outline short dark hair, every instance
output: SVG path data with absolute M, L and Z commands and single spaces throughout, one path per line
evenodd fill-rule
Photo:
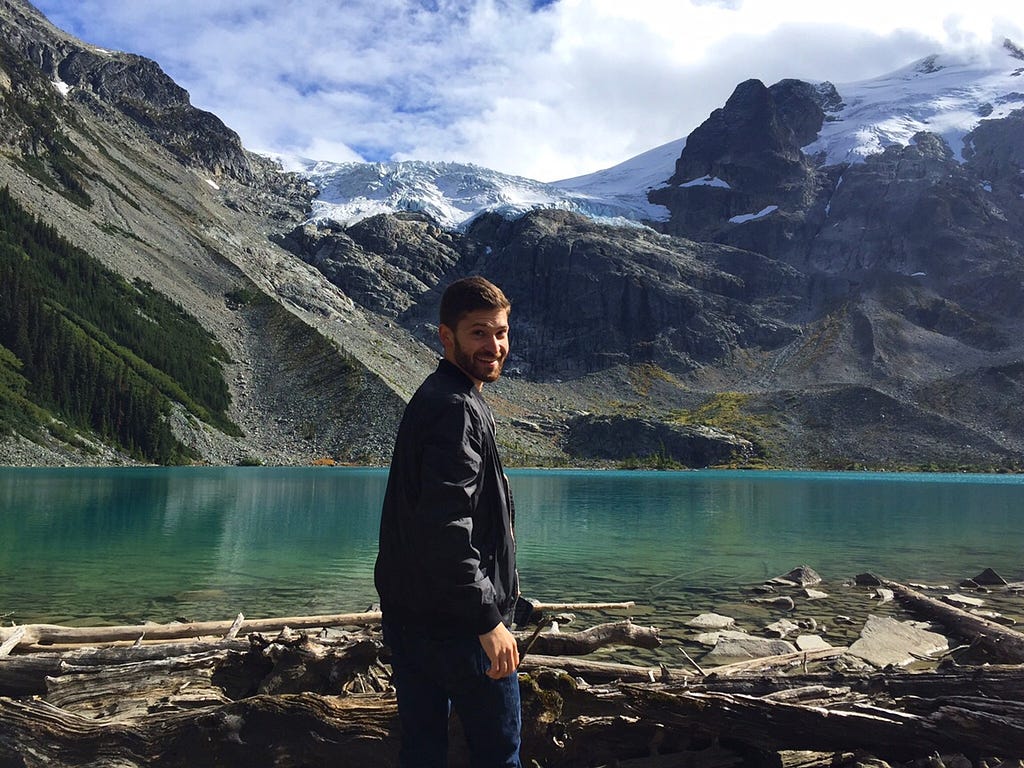
M 440 322 L 454 331 L 460 319 L 468 313 L 480 310 L 501 310 L 510 311 L 511 305 L 502 290 L 481 276 L 472 276 L 452 282 L 446 289 L 441 300 L 439 316 Z

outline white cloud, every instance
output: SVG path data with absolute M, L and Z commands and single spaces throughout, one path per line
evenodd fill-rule
M 726 100 L 738 82 L 755 76 L 770 84 L 786 76 L 847 82 L 881 74 L 940 49 L 1012 38 L 1024 43 L 1024 5 L 1014 0 L 927 0 L 915 1 L 869 0 L 840 4 L 808 0 L 591 0 L 348 0 L 335 4 L 309 0 L 35 0 L 52 21 L 92 44 L 140 53 L 153 58 L 192 95 L 193 104 L 216 113 L 252 148 L 300 154 L 317 159 L 418 159 L 466 161 L 543 180 L 566 178 L 607 166 L 688 133 Z

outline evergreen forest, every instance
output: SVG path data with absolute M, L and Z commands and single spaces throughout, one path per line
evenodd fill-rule
M 231 400 L 221 367 L 228 354 L 187 312 L 142 281 L 128 282 L 29 213 L 4 188 L 0 190 L 0 433 L 29 432 L 44 426 L 68 440 L 76 431 L 93 434 L 139 460 L 157 464 L 183 463 L 191 458 L 187 449 L 173 436 L 167 417 L 176 402 L 197 417 L 229 433 L 240 434 L 225 414 Z

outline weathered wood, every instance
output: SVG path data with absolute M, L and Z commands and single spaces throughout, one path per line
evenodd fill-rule
M 799 651 L 752 659 L 748 659 L 728 664 L 705 668 L 706 675 L 721 677 L 740 674 L 748 674 L 754 672 L 769 672 L 777 674 L 785 672 L 798 667 L 805 667 L 809 662 L 820 661 L 840 657 L 849 650 L 845 647 L 834 647 L 808 651 Z
M 135 643 L 142 639 L 148 641 L 162 641 L 208 637 L 221 637 L 229 639 L 241 633 L 272 632 L 283 628 L 302 629 L 380 624 L 381 614 L 378 610 L 368 612 L 254 619 L 245 619 L 242 613 L 232 621 L 216 621 L 118 626 L 74 627 L 46 624 L 28 624 L 10 628 L 0 627 L 0 649 L 11 643 L 25 647 L 44 646 L 82 646 L 88 644 Z M 564 611 L 627 611 L 635 608 L 635 602 L 548 602 L 526 601 L 534 615 Z
M 222 637 L 234 628 L 235 620 L 180 623 L 98 627 L 69 627 L 57 625 L 39 624 L 22 625 L 15 628 L 0 628 L 0 641 L 5 641 L 17 631 L 23 631 L 22 642 L 28 645 L 46 645 L 121 642 L 135 642 L 141 636 L 149 640 L 166 640 L 208 637 Z M 361 625 L 379 623 L 381 618 L 380 612 L 365 612 L 299 617 L 284 617 L 244 620 L 237 631 L 248 633 L 278 631 L 285 627 L 300 629 Z
M 1024 634 L 952 605 L 929 597 L 901 583 L 880 579 L 884 585 L 893 590 L 901 604 L 913 612 L 940 623 L 953 633 L 971 641 L 973 647 L 985 652 L 992 661 L 999 663 L 1024 663 Z
M 949 732 L 935 732 L 925 727 L 921 717 L 894 710 L 873 707 L 868 711 L 807 706 L 746 695 L 711 692 L 666 693 L 636 686 L 623 688 L 631 698 L 630 708 L 641 717 L 669 726 L 694 730 L 714 738 L 737 740 L 769 752 L 787 749 L 802 749 L 833 752 L 864 749 L 883 759 L 907 760 L 937 752 L 942 753 L 971 746 L 970 742 L 958 741 L 961 734 Z
M 670 669 L 657 666 L 648 667 L 621 663 L 596 661 L 574 657 L 545 656 L 531 653 L 521 665 L 521 671 L 533 671 L 547 669 L 559 671 L 575 677 L 580 677 L 591 683 L 605 683 L 614 681 L 644 683 L 651 683 L 666 679 L 691 679 L 695 676 L 692 670 L 682 668 Z
M 24 627 L 16 627 L 4 641 L 0 645 L 0 658 L 8 656 L 17 645 L 23 641 L 26 633 Z
M 892 761 L 918 760 L 936 752 L 1012 758 L 1024 757 L 1024 666 L 942 667 L 924 672 L 860 670 L 829 662 L 848 652 L 844 647 L 802 652 L 706 668 L 700 677 L 689 668 L 617 664 L 552 653 L 584 653 L 608 645 L 657 646 L 658 630 L 616 621 L 579 632 L 541 635 L 521 667 L 523 687 L 524 756 L 548 767 L 614 764 L 647 768 L 732 766 L 748 760 L 823 766 L 817 755 L 868 754 Z M 0 663 L 0 695 L 32 696 L 27 700 L 0 699 L 0 765 L 177 768 L 328 764 L 380 766 L 396 764 L 395 705 L 380 634 L 373 629 L 378 613 L 307 617 L 306 630 L 328 626 L 339 616 L 365 626 L 360 631 L 281 632 L 275 638 L 250 631 L 248 641 L 219 639 L 232 629 L 227 622 L 169 626 L 190 639 L 200 626 L 206 639 L 74 651 L 26 653 L 23 642 Z M 305 623 L 300 617 L 272 620 L 268 632 Z M 154 626 L 124 628 L 121 643 Z M 452 767 L 466 764 L 454 738 Z M 251 625 L 240 615 L 234 623 L 241 632 Z M 517 633 L 521 644 L 532 634 Z
M 770 675 L 758 670 L 697 677 L 691 671 L 601 663 L 574 657 L 530 656 L 524 666 L 524 751 L 546 766 L 574 766 L 649 759 L 652 750 L 686 751 L 679 759 L 689 766 L 736 764 L 737 752 L 710 753 L 705 747 L 714 740 L 767 754 L 786 749 L 844 752 L 859 750 L 891 760 L 925 757 L 933 752 L 970 751 L 979 755 L 1012 757 L 1015 744 L 1024 754 L 1024 666 L 948 669 L 932 673 L 889 672 Z M 245 652 L 211 643 L 192 644 L 198 652 L 145 661 L 133 657 L 155 653 L 151 647 L 109 649 L 60 655 L 44 697 L 28 701 L 0 700 L 0 765 L 53 766 L 234 766 L 333 764 L 394 765 L 394 699 L 382 689 L 373 696 L 351 696 L 339 680 L 373 674 L 380 642 L 362 633 L 325 644 L 295 631 L 270 639 L 253 635 Z M 23 660 L 52 660 L 55 655 L 35 654 Z M 599 675 L 619 682 L 596 685 Z M 634 675 L 643 685 L 623 683 Z
M 650 649 L 659 647 L 661 643 L 657 628 L 645 627 L 627 621 L 600 624 L 582 631 L 567 633 L 563 632 L 543 633 L 534 636 L 530 633 L 517 634 L 521 655 L 529 645 L 531 652 L 549 655 L 586 655 L 600 648 L 614 645 L 619 646 L 630 646 Z
M 61 709 L 39 699 L 20 701 L 0 698 L 0 764 L 30 768 L 70 768 L 84 765 L 99 766 L 182 768 L 268 767 L 291 768 L 313 765 L 348 765 L 381 768 L 397 765 L 397 744 L 394 736 L 395 705 L 393 699 L 292 694 L 275 696 L 259 695 L 200 711 L 162 712 L 145 715 L 128 724 L 103 722 Z

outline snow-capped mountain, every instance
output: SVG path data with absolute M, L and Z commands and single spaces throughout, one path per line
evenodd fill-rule
M 597 219 L 622 224 L 666 218 L 667 211 L 646 201 L 645 189 L 636 187 L 643 171 L 634 165 L 624 164 L 619 187 L 609 182 L 587 183 L 588 176 L 562 184 L 550 184 L 503 173 L 475 165 L 446 162 L 405 161 L 384 163 L 343 163 L 315 162 L 297 168 L 320 192 L 313 204 L 313 221 L 333 220 L 346 226 L 376 214 L 400 211 L 420 211 L 428 214 L 446 228 L 457 229 L 484 211 L 514 216 L 539 208 L 554 208 L 572 211 Z M 671 168 L 673 156 L 659 156 L 661 168 Z M 662 170 L 660 179 L 652 179 L 651 187 L 670 175 Z M 674 154 L 678 155 L 681 142 L 676 142 Z
M 836 86 L 844 105 L 829 116 L 817 140 L 803 150 L 808 155 L 822 153 L 825 165 L 859 161 L 893 144 L 906 145 L 917 132 L 926 131 L 941 136 L 958 159 L 962 159 L 964 137 L 984 119 L 998 119 L 1024 107 L 1024 50 L 1008 40 L 994 50 L 957 55 L 932 55 L 882 77 Z
M 415 161 L 383 163 L 340 163 L 301 161 L 292 165 L 316 186 L 320 194 L 313 207 L 313 221 L 332 220 L 347 226 L 374 214 L 402 211 L 423 211 L 447 228 L 458 229 L 484 211 L 514 216 L 531 209 L 554 208 L 577 212 L 597 220 L 622 224 L 666 221 L 668 209 L 649 202 L 647 192 L 665 185 L 686 142 L 683 138 L 657 147 L 615 166 L 575 178 L 545 183 L 469 164 Z M 825 165 L 859 161 L 894 144 L 907 145 L 918 131 L 928 131 L 941 135 L 958 158 L 962 158 L 964 137 L 983 120 L 1003 117 L 1024 106 L 1024 51 L 1009 40 L 994 49 L 967 54 L 932 55 L 882 77 L 835 86 L 842 104 L 830 112 L 816 140 L 802 149 Z M 695 179 L 686 183 L 721 183 L 714 179 Z

